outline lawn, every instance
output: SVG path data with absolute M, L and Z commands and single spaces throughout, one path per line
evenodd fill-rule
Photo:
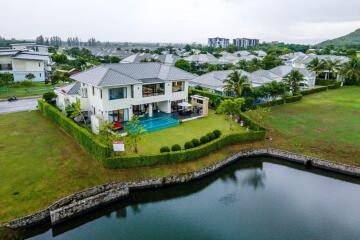
M 194 171 L 214 163 L 239 150 L 236 145 L 230 146 L 197 161 L 175 164 L 140 168 L 111 170 L 105 169 L 68 135 L 37 111 L 5 114 L 0 115 L 0 183 L 0 223 L 18 217 L 23 216 L 44 208 L 60 198 L 85 188 L 113 181 L 129 181 L 147 178 L 174 175 Z M 169 145 L 173 143 L 183 144 L 188 138 L 199 137 L 217 128 L 226 133 L 229 125 L 222 116 L 213 114 L 207 118 L 186 123 L 177 127 L 149 134 L 145 136 L 147 146 L 153 149 L 152 151 L 158 153 L 160 145 Z M 155 137 L 161 139 L 162 142 L 155 145 L 151 143 Z M 162 138 L 170 139 L 168 141 Z
M 242 132 L 246 130 L 238 125 L 234 125 L 232 131 L 230 131 L 228 122 L 226 122 L 223 115 L 215 114 L 214 111 L 210 111 L 207 117 L 203 118 L 182 123 L 178 126 L 173 127 L 150 133 L 145 134 L 139 148 L 139 154 L 155 154 L 159 153 L 161 147 L 166 146 L 170 147 L 175 144 L 178 144 L 182 147 L 184 147 L 185 142 L 190 141 L 195 138 L 200 139 L 200 137 L 205 135 L 217 129 L 221 131 L 224 135 L 233 132 Z
M 336 90 L 330 90 L 304 97 L 301 102 L 289 104 L 273 107 L 267 128 L 269 129 L 268 135 L 274 139 L 272 146 L 336 161 L 360 166 L 360 87 L 344 87 Z
M 37 95 L 41 95 L 51 90 L 55 87 L 65 85 L 61 83 L 55 85 L 47 84 L 43 82 L 33 82 L 31 87 L 26 87 L 22 86 L 19 84 L 17 84 L 9 88 L 0 88 L 0 99 L 5 99 L 11 96 L 22 97 L 32 96 Z

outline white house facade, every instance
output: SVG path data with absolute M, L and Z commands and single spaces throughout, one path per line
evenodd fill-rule
M 5 72 L 13 74 L 14 78 L 14 81 L 21 81 L 26 80 L 26 75 L 31 74 L 35 75 L 32 81 L 45 81 L 48 77 L 51 71 L 50 60 L 49 54 L 44 52 L 34 52 L 26 50 L 4 49 L 6 50 L 0 50 L 0 73 L 5 73 Z
M 188 82 L 196 76 L 172 66 L 151 62 L 153 63 L 123 63 L 102 65 L 71 76 L 75 83 L 65 88 L 60 88 L 56 89 L 57 96 L 57 106 L 64 111 L 67 105 L 74 102 L 78 99 L 81 101 L 81 106 L 82 110 L 90 115 L 95 115 L 98 119 L 113 122 L 121 122 L 128 121 L 135 114 L 139 116 L 146 116 L 151 117 L 158 112 L 169 113 L 175 111 L 179 103 L 188 100 Z

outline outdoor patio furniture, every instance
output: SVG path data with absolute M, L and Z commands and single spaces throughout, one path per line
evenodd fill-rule
M 113 130 L 120 130 L 124 128 L 120 122 L 119 121 L 115 121 L 112 127 Z

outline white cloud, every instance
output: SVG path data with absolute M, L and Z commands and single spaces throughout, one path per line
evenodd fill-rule
M 53 35 L 58 35 L 64 38 L 71 36 L 78 36 L 83 39 L 94 37 L 101 40 L 119 41 L 162 42 L 205 42 L 208 36 L 221 36 L 230 38 L 237 37 L 255 37 L 264 40 L 276 40 L 310 42 L 336 37 L 354 30 L 360 26 L 360 0 L 305 0 L 299 1 L 287 0 L 149 0 L 64 0 L 55 2 L 43 0 L 11 0 L 1 4 L 0 21 L 8 24 L 2 24 L 0 35 L 7 37 L 26 38 L 33 38 L 40 34 L 48 36 Z

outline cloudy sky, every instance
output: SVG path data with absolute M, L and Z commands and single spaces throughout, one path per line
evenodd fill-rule
M 267 41 L 277 40 L 287 42 L 312 43 L 346 34 L 360 27 L 360 0 L 233 0 L 59 0 L 55 1 L 43 0 L 12 0 L 2 2 L 0 12 L 0 36 L 8 38 L 12 37 L 26 39 L 31 39 L 41 34 L 46 36 L 57 35 L 63 38 L 71 36 L 77 36 L 84 40 L 93 37 L 102 41 L 167 42 L 198 42 L 205 43 L 208 37 L 220 36 L 229 38 L 240 37 L 258 38 Z

